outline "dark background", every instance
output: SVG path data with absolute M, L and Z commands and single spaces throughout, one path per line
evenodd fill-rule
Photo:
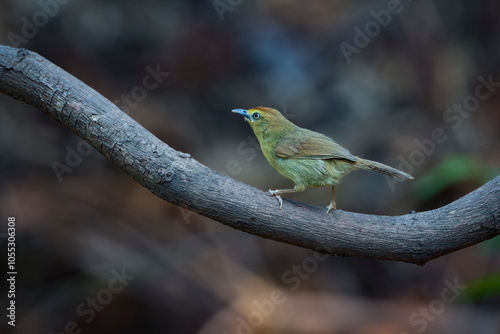
M 250 127 L 230 109 L 263 106 L 276 107 L 296 124 L 330 135 L 358 155 L 397 167 L 406 159 L 416 180 L 390 187 L 384 176 L 360 171 L 346 177 L 337 189 L 337 206 L 345 210 L 375 214 L 397 215 L 436 208 L 463 196 L 500 173 L 500 92 L 495 90 L 464 116 L 447 110 L 472 99 L 481 77 L 500 83 L 500 8 L 497 1 L 401 1 L 399 7 L 388 1 L 228 1 L 226 11 L 220 14 L 222 1 L 71 1 L 67 3 L 7 0 L 0 3 L 0 43 L 33 50 L 83 81 L 114 102 L 139 90 L 150 67 L 170 74 L 130 109 L 122 102 L 115 102 L 151 132 L 176 149 L 188 153 L 203 164 L 263 190 L 289 187 L 291 182 L 276 174 L 256 148 Z M 500 326 L 500 242 L 497 238 L 434 260 L 422 267 L 408 264 L 331 256 L 327 261 L 316 261 L 311 251 L 264 239 L 232 229 L 159 200 L 91 149 L 60 182 L 53 168 L 55 162 L 66 165 L 67 151 L 82 148 L 81 139 L 31 106 L 0 95 L 0 242 L 2 268 L 7 268 L 6 231 L 8 216 L 16 216 L 17 236 L 16 326 L 14 332 L 2 315 L 0 332 L 51 333 L 69 332 L 98 333 L 238 333 L 275 333 L 498 333 Z M 329 187 L 288 196 L 296 200 L 326 207 L 330 200 Z M 340 45 L 355 45 L 355 27 L 364 31 L 368 23 L 373 37 L 347 58 Z M 116 272 L 132 276 L 120 292 L 109 293 L 109 285 Z M 397 7 L 385 27 L 374 25 L 374 15 Z M 454 281 L 466 286 L 452 302 L 442 302 L 442 295 L 455 296 L 447 286 Z M 103 301 L 91 320 L 87 297 Z M 433 129 L 442 129 L 447 140 L 431 143 Z M 267 303 L 274 289 L 283 294 L 276 305 Z M 1 289 L 1 310 L 7 308 L 7 292 Z M 297 265 L 311 272 L 290 273 Z M 80 305 L 89 313 L 77 313 Z M 416 142 L 425 143 L 425 153 Z M 295 277 L 293 284 L 283 278 Z

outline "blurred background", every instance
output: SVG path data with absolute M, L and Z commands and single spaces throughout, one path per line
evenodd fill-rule
M 398 167 L 416 176 L 410 183 L 389 183 L 381 174 L 354 172 L 337 188 L 337 205 L 344 210 L 393 216 L 440 207 L 476 189 L 500 173 L 500 25 L 498 1 L 288 1 L 284 0 L 122 1 L 3 0 L 0 4 L 0 43 L 35 51 L 103 94 L 168 145 L 189 154 L 207 166 L 263 190 L 289 187 L 292 183 L 277 174 L 264 160 L 249 126 L 230 109 L 266 106 L 277 108 L 297 125 L 324 133 L 345 145 L 352 153 Z M 80 138 L 32 107 L 0 94 L 0 244 L 2 269 L 7 267 L 6 233 L 7 217 L 16 216 L 17 237 L 16 328 L 7 325 L 3 315 L 0 332 L 25 333 L 376 333 L 499 333 L 500 324 L 500 238 L 496 238 L 432 261 L 424 266 L 351 258 L 317 256 L 312 251 L 248 235 L 157 199 L 92 149 L 87 151 Z M 331 198 L 329 189 L 312 189 L 286 197 L 325 207 Z M 2 287 L 1 308 L 6 309 L 7 293 Z M 67 161 L 69 152 L 77 152 L 79 158 Z

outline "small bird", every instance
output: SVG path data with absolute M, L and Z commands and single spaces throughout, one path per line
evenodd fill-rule
M 381 163 L 354 156 L 344 147 L 325 135 L 297 126 L 288 120 L 276 109 L 265 107 L 258 107 L 247 110 L 243 109 L 233 109 L 232 112 L 242 115 L 252 128 L 260 144 L 263 154 L 271 166 L 283 176 L 290 179 L 294 182 L 294 189 L 287 189 L 269 190 L 270 195 L 276 196 L 281 210 L 283 202 L 281 196 L 283 194 L 303 191 L 307 187 L 318 187 L 331 185 L 332 189 L 332 202 L 328 205 L 326 215 L 332 210 L 336 209 L 335 194 L 335 185 L 339 183 L 342 177 L 354 170 L 362 169 L 369 170 L 404 180 L 413 179 L 411 175 Z

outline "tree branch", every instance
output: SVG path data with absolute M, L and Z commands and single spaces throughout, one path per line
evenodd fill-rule
M 500 234 L 500 176 L 467 195 L 446 206 L 430 211 L 392 217 L 370 215 L 337 210 L 326 216 L 324 209 L 289 200 L 280 212 L 276 200 L 264 192 L 222 175 L 197 162 L 187 154 L 176 151 L 161 141 L 100 94 L 46 59 L 31 51 L 0 45 L 0 91 L 7 95 L 32 105 L 68 128 L 89 143 L 115 165 L 160 198 L 230 226 L 255 235 L 331 254 L 408 262 L 422 265 L 432 259 L 493 237 Z

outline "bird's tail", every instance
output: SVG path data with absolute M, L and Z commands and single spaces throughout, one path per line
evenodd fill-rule
M 357 157 L 357 161 L 355 162 L 355 166 L 361 169 L 368 170 L 383 174 L 400 179 L 404 180 L 408 179 L 412 179 L 414 178 L 410 175 L 397 169 L 378 162 L 373 161 Z

